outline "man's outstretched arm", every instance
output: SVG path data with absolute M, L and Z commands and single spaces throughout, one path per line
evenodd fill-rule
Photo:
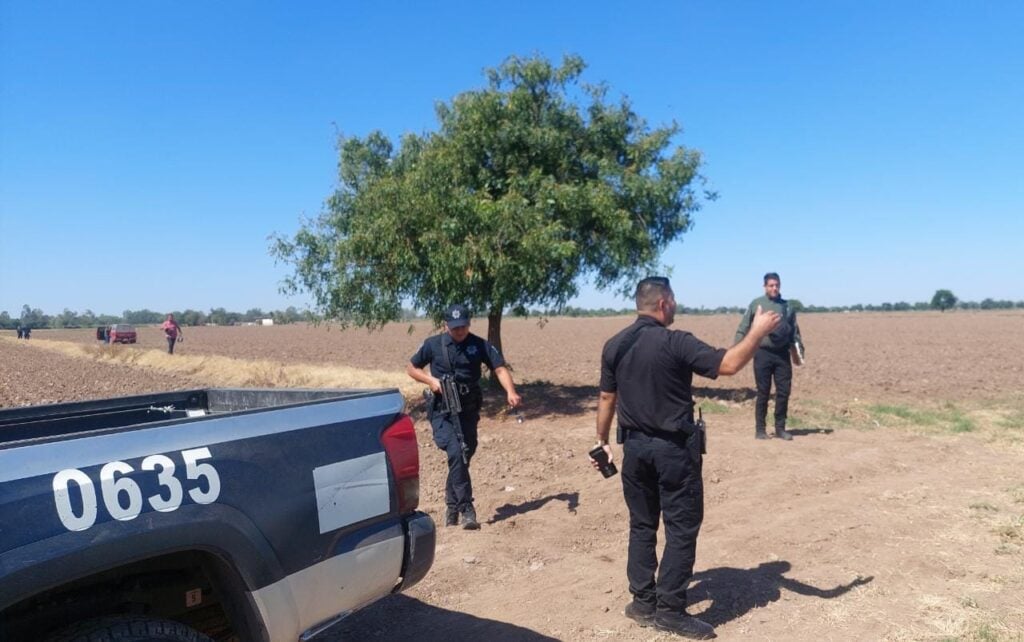
M 736 374 L 748 363 L 755 353 L 762 338 L 771 332 L 778 326 L 780 319 L 778 314 L 770 311 L 766 312 L 761 309 L 758 305 L 751 323 L 750 329 L 739 343 L 728 349 L 719 368 L 718 374 L 726 376 Z

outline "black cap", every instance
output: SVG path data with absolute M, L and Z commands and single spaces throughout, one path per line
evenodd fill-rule
M 444 318 L 448 328 L 456 328 L 470 325 L 470 314 L 467 308 L 460 304 L 453 304 L 445 312 Z

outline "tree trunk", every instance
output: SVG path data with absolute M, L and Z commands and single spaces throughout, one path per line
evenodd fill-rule
M 497 307 L 490 310 L 488 314 L 488 325 L 487 340 L 504 356 L 502 348 L 501 335 L 502 307 Z

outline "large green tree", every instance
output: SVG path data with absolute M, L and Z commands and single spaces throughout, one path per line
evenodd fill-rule
M 714 196 L 700 190 L 700 153 L 675 144 L 677 124 L 651 129 L 625 99 L 609 101 L 606 86 L 582 84 L 583 59 L 568 55 L 558 67 L 542 57 L 512 58 L 487 72 L 488 86 L 461 94 L 437 107 L 438 131 L 422 135 L 405 135 L 397 148 L 381 132 L 340 140 L 339 185 L 319 219 L 304 223 L 293 238 L 275 237 L 271 252 L 295 268 L 284 284 L 285 292 L 309 291 L 323 317 L 372 329 L 401 317 L 403 302 L 425 310 L 437 320 L 448 303 L 462 302 L 488 321 L 488 339 L 500 348 L 502 314 L 535 306 L 560 307 L 577 294 L 579 281 L 590 277 L 598 288 L 629 291 L 637 279 L 652 272 L 664 247 L 688 230 L 703 198 Z
M 954 307 L 958 301 L 957 297 L 949 289 L 940 289 L 935 292 L 931 301 L 931 307 L 936 308 L 943 312 Z

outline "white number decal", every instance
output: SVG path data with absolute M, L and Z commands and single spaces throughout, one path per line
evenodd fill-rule
M 209 504 L 216 500 L 220 492 L 220 478 L 215 468 L 209 463 L 196 464 L 199 459 L 213 458 L 208 447 L 183 451 L 182 454 L 186 464 L 187 479 L 207 478 L 208 486 L 208 491 L 204 493 L 200 488 L 194 488 L 188 491 L 191 498 L 198 504 Z
M 178 509 L 184 500 L 184 489 L 182 483 L 174 474 L 177 467 L 172 459 L 164 454 L 149 455 L 141 462 L 140 471 L 157 473 L 157 483 L 162 487 L 161 491 L 144 499 L 139 483 L 129 475 L 136 471 L 130 464 L 120 461 L 109 462 L 102 467 L 99 474 L 99 484 L 104 506 L 112 518 L 121 521 L 132 520 L 139 516 L 146 501 L 154 511 L 169 512 Z M 60 522 L 70 531 L 82 531 L 91 528 L 97 522 L 98 504 L 95 482 L 84 472 L 77 469 L 67 469 L 57 472 L 52 481 L 55 505 Z M 187 492 L 196 504 L 209 504 L 215 502 L 220 495 L 221 483 L 218 472 L 212 463 L 200 461 L 213 458 L 208 446 L 180 452 L 186 466 L 186 478 L 198 483 Z M 77 514 L 71 498 L 70 484 L 77 486 L 81 499 L 81 512 Z
M 95 491 L 92 481 L 85 473 L 76 469 L 61 470 L 55 476 L 52 483 L 56 507 L 60 519 L 67 529 L 73 531 L 80 531 L 88 529 L 95 523 L 97 515 L 97 503 Z M 71 504 L 68 484 L 73 481 L 78 487 L 82 500 L 82 515 L 76 515 Z
M 128 476 L 134 469 L 125 462 L 116 461 L 104 465 L 100 473 L 101 487 L 104 503 L 111 516 L 120 521 L 132 520 L 138 516 L 142 508 L 142 497 L 140 487 Z M 121 493 L 127 495 L 128 506 L 121 505 Z M 115 473 L 120 473 L 122 477 L 115 480 Z
M 170 497 L 164 501 L 162 493 L 148 497 L 149 503 L 155 511 L 166 512 L 175 510 L 180 507 L 183 496 L 182 486 L 178 479 L 173 476 L 175 469 L 175 464 L 170 458 L 164 455 L 153 455 L 145 458 L 141 465 L 141 469 L 147 471 L 155 470 L 159 465 L 158 483 L 168 489 Z

